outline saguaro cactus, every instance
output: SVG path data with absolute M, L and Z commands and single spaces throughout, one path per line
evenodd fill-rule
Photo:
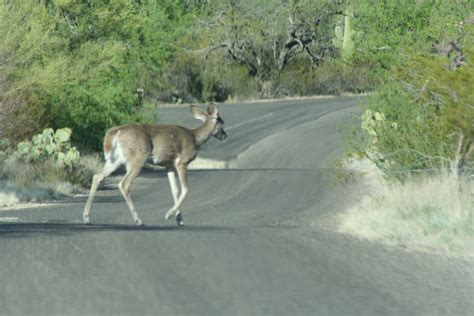
M 354 32 L 352 28 L 353 9 L 350 3 L 348 3 L 345 12 L 343 29 L 339 24 L 335 29 L 335 37 L 333 40 L 333 44 L 341 50 L 342 56 L 344 60 L 350 59 L 354 51 L 354 45 L 353 38 Z

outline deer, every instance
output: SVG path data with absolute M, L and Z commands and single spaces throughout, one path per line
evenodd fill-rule
M 166 221 L 174 215 L 178 226 L 185 226 L 180 208 L 189 190 L 187 178 L 188 165 L 195 159 L 199 148 L 213 136 L 221 141 L 228 137 L 224 129 L 224 122 L 220 116 L 217 107 L 211 102 L 206 111 L 194 105 L 190 105 L 190 109 L 194 118 L 203 121 L 202 125 L 195 129 L 188 129 L 184 127 L 175 125 L 159 125 L 140 123 L 135 123 L 114 127 L 107 131 L 103 143 L 105 162 L 101 172 L 94 174 L 88 199 L 83 212 L 83 224 L 90 224 L 90 215 L 94 197 L 98 187 L 103 180 L 109 176 L 121 166 L 125 165 L 126 173 L 119 183 L 118 187 L 127 204 L 135 224 L 139 226 L 144 225 L 137 212 L 131 198 L 130 187 L 134 179 L 138 176 L 146 162 L 151 160 L 153 164 L 165 167 L 172 193 L 174 204 L 167 212 L 165 216 Z M 180 190 L 176 180 L 176 173 L 180 183 Z

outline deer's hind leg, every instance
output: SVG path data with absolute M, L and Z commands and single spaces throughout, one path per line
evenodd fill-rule
M 130 160 L 126 165 L 127 170 L 126 174 L 119 184 L 119 188 L 128 206 L 135 223 L 135 224 L 140 226 L 144 224 L 139 217 L 135 209 L 131 196 L 129 189 L 133 181 L 139 174 L 143 166 L 145 161 L 144 159 L 139 159 L 141 160 L 131 162 Z
M 113 162 L 113 163 L 109 160 L 107 160 L 104 165 L 102 172 L 99 173 L 93 176 L 93 179 L 88 199 L 85 206 L 83 213 L 83 224 L 90 224 L 90 214 L 93 202 L 94 197 L 96 193 L 98 187 L 103 180 L 103 179 L 107 177 L 113 172 L 120 166 L 122 165 L 122 162 L 118 161 Z

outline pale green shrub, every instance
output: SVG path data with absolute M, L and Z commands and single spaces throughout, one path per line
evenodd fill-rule
M 100 167 L 100 162 L 97 155 L 82 157 L 77 149 L 70 142 L 72 131 L 68 128 L 59 129 L 55 131 L 49 128 L 34 136 L 31 141 L 24 141 L 18 144 L 16 150 L 3 152 L 3 156 L 1 172 L 2 176 L 16 187 L 22 190 L 43 189 L 51 193 L 49 196 L 56 197 L 58 192 L 63 195 L 74 190 L 74 185 L 78 185 L 84 187 L 90 185 L 93 176 Z
M 76 148 L 71 146 L 70 139 L 72 132 L 69 128 L 58 129 L 55 133 L 52 128 L 47 128 L 42 133 L 34 136 L 31 141 L 26 141 L 20 142 L 17 146 L 17 150 L 13 153 L 12 158 L 21 160 L 21 161 L 33 163 L 46 160 L 52 160 L 59 167 L 71 167 L 78 163 L 80 159 L 80 153 Z

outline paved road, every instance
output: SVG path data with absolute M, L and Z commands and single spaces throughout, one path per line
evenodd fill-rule
M 330 98 L 323 101 L 312 99 L 293 101 L 282 100 L 282 101 L 239 104 L 219 105 L 220 113 L 224 120 L 226 125 L 226 131 L 232 135 L 232 140 L 222 143 L 215 141 L 209 142 L 204 145 L 199 155 L 201 157 L 223 160 L 230 160 L 235 158 L 248 147 L 263 138 L 273 134 L 317 119 L 329 113 L 343 109 L 354 105 L 356 98 L 352 97 L 344 97 L 342 98 Z M 200 123 L 191 116 L 188 106 L 182 105 L 182 106 L 171 108 L 167 108 L 160 112 L 159 122 L 163 124 L 174 124 L 183 125 L 189 127 L 197 127 Z
M 92 215 L 93 226 L 82 226 L 80 222 L 85 196 L 40 208 L 0 212 L 0 217 L 18 217 L 18 222 L 0 224 L 0 314 L 7 315 L 274 315 L 444 315 L 468 314 L 474 310 L 472 262 L 367 243 L 335 232 L 335 217 L 354 197 L 354 188 L 334 185 L 334 171 L 329 168 L 342 151 L 337 127 L 355 111 L 355 98 L 220 106 L 227 125 L 229 137 L 224 143 L 213 139 L 202 151 L 205 157 L 232 160 L 228 170 L 196 170 L 190 172 L 190 192 L 183 208 L 186 226 L 178 229 L 173 222 L 164 222 L 165 211 L 173 204 L 165 174 L 145 171 L 136 182 L 132 193 L 139 213 L 147 226 L 136 228 L 116 187 L 119 177 L 110 178 L 96 199 Z M 161 122 L 178 122 L 187 109 L 163 109 Z

